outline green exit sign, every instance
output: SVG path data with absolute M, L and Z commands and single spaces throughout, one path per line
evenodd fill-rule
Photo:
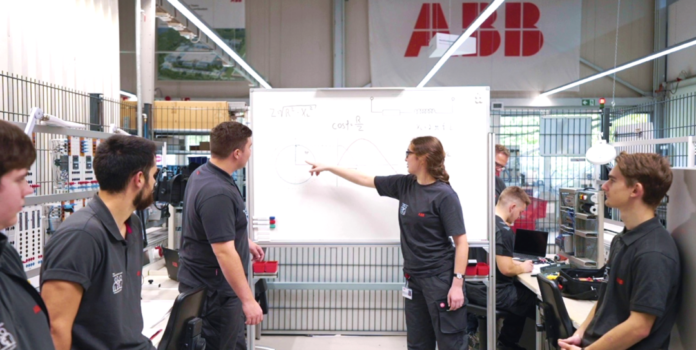
M 582 106 L 593 106 L 597 105 L 596 103 L 596 99 L 582 99 Z

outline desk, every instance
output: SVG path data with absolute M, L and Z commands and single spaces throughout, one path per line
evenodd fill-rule
M 596 303 L 596 301 L 586 301 L 570 299 L 564 297 L 563 300 L 573 325 L 576 329 L 584 322 Z M 531 273 L 525 273 L 517 276 L 517 278 L 523 285 L 535 293 L 539 299 L 541 299 L 541 295 L 536 275 L 532 277 Z M 537 332 L 536 341 L 536 349 L 542 349 L 541 345 L 544 341 L 541 337 L 541 333 Z M 540 315 L 537 307 L 537 324 L 540 324 Z

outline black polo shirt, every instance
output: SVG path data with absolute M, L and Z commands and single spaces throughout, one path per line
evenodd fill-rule
M 181 243 L 179 252 L 180 256 L 178 278 L 181 283 L 193 287 L 204 286 L 212 290 L 216 290 L 226 295 L 235 296 L 234 291 L 225 278 L 210 244 L 233 241 L 246 273 L 248 268 L 250 257 L 247 228 L 248 220 L 246 207 L 240 192 L 230 175 L 210 162 L 208 162 L 194 171 L 187 183 L 184 199 Z
M 69 281 L 81 285 L 84 291 L 74 323 L 72 333 L 72 348 L 96 350 L 107 349 L 153 349 L 151 342 L 142 334 L 143 322 L 141 307 L 141 278 L 143 243 L 140 220 L 133 214 L 127 222 L 129 229 L 125 239 L 121 234 L 111 213 L 97 194 L 86 207 L 76 212 L 63 222 L 46 245 L 41 277 L 41 284 L 53 280 Z
M 496 256 L 500 256 L 513 257 L 514 243 L 515 237 L 513 232 L 509 226 L 505 222 L 502 218 L 496 215 Z M 503 288 L 513 283 L 513 277 L 509 277 L 503 274 L 499 269 L 496 263 L 496 288 L 498 289 Z
M 584 335 L 583 345 L 587 346 L 595 342 L 603 335 L 627 319 L 632 311 L 650 314 L 657 317 L 649 336 L 629 349 L 640 350 L 668 349 L 670 334 L 676 319 L 678 303 L 677 295 L 681 281 L 680 268 L 680 259 L 676 244 L 671 236 L 655 217 L 641 224 L 632 230 L 624 232 L 613 239 L 605 275 L 607 282 L 605 287 L 600 290 L 596 313 Z
M 504 182 L 501 178 L 496 176 L 495 179 L 495 204 L 497 204 L 499 196 L 506 188 L 506 186 Z
M 447 271 L 453 271 L 454 265 L 455 249 L 448 237 L 466 234 L 462 210 L 457 194 L 450 185 L 440 181 L 427 185 L 419 185 L 414 175 L 375 176 L 374 184 L 379 194 L 399 200 L 398 215 L 401 237 L 401 246 L 404 259 L 404 272 L 410 275 L 418 277 L 435 275 Z
M 46 308 L 39 294 L 27 279 L 20 256 L 14 248 L 10 245 L 6 236 L 0 232 L 0 349 L 54 349 L 53 342 L 51 336 L 48 316 Z

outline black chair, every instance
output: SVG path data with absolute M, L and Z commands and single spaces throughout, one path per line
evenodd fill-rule
M 487 317 L 487 306 L 470 303 L 466 305 L 467 311 L 477 316 L 479 320 L 478 335 L 480 344 L 487 344 L 488 342 L 486 328 L 487 330 L 487 325 L 485 321 Z M 507 317 L 510 314 L 507 311 L 496 308 L 496 320 Z M 496 342 L 495 338 L 493 341 Z
M 181 293 L 174 302 L 169 319 L 162 338 L 158 346 L 157 350 L 205 350 L 206 343 L 201 334 L 203 321 L 200 317 L 201 311 L 206 293 L 205 288 L 201 288 L 185 293 Z
M 558 339 L 564 339 L 570 337 L 574 334 L 575 329 L 569 316 L 563 300 L 562 293 L 554 282 L 548 279 L 541 274 L 537 274 L 537 278 L 542 298 L 541 306 L 543 313 L 542 325 L 546 333 L 546 338 L 552 348 L 558 348 Z

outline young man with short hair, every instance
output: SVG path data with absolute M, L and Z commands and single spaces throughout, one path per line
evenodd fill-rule
M 26 179 L 28 170 L 36 158 L 36 152 L 32 141 L 20 128 L 5 121 L 0 121 L 0 180 L 0 349 L 54 349 L 50 334 L 48 314 L 40 295 L 28 281 L 21 258 L 15 248 L 11 246 L 2 230 L 17 224 L 17 216 L 24 205 L 24 198 L 33 192 Z
M 656 154 L 643 153 L 629 154 L 622 152 L 615 160 L 616 165 L 609 174 L 609 180 L 601 187 L 605 191 L 607 207 L 618 208 L 626 229 L 612 240 L 608 262 L 605 268 L 606 286 L 600 289 L 598 302 L 585 320 L 572 337 L 558 341 L 562 349 L 578 350 L 625 349 L 641 350 L 668 349 L 671 331 L 676 319 L 678 303 L 677 295 L 681 282 L 680 257 L 674 240 L 655 216 L 655 210 L 670 188 L 672 181 L 672 172 L 668 160 Z
M 498 349 L 524 349 L 517 345 L 522 335 L 526 318 L 535 319 L 535 308 L 537 295 L 515 280 L 515 276 L 533 271 L 533 262 L 528 260 L 523 262 L 513 260 L 513 255 L 515 236 L 510 227 L 531 202 L 527 194 L 519 187 L 513 186 L 507 188 L 502 192 L 495 208 L 496 218 L 496 307 L 511 314 L 505 318 L 498 340 Z M 487 305 L 487 287 L 480 283 L 467 284 L 468 297 L 475 305 Z
M 245 324 L 259 324 L 263 319 L 263 313 L 248 284 L 247 275 L 250 253 L 256 262 L 263 260 L 264 251 L 249 239 L 247 230 L 248 216 L 243 198 L 231 176 L 233 172 L 245 166 L 251 154 L 252 132 L 248 127 L 240 123 L 231 121 L 222 123 L 212 129 L 210 139 L 211 159 L 193 172 L 188 181 L 184 199 L 179 274 L 179 291 L 186 292 L 202 286 L 208 289 L 203 308 L 203 335 L 210 349 L 246 349 L 245 334 Z
M 153 192 L 157 168 L 155 163 L 156 147 L 152 141 L 133 136 L 115 135 L 103 141 L 97 149 L 93 164 L 100 190 L 86 207 L 76 212 L 63 222 L 47 243 L 41 277 L 42 295 L 50 312 L 51 332 L 57 350 L 80 349 L 100 350 L 105 349 L 120 349 L 147 350 L 154 349 L 150 341 L 142 334 L 143 322 L 141 307 L 141 283 L 143 240 L 140 221 L 133 211 L 145 209 L 153 203 Z

